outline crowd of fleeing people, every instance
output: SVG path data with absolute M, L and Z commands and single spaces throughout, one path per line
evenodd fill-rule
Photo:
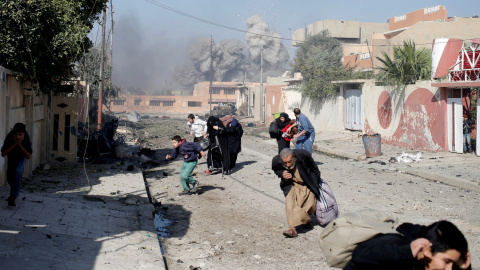
M 190 130 L 190 137 L 193 137 L 193 142 L 188 142 L 176 134 L 172 139 L 173 148 L 171 154 L 166 156 L 166 160 L 175 160 L 179 155 L 184 157 L 184 161 L 181 168 L 180 177 L 183 189 L 182 194 L 189 194 L 196 193 L 198 188 L 198 181 L 193 178 L 192 173 L 198 162 L 199 157 L 207 157 L 207 165 L 206 174 L 211 174 L 216 170 L 221 171 L 222 175 L 227 175 L 231 174 L 236 165 L 238 155 L 241 151 L 241 139 L 243 135 L 243 128 L 237 119 L 233 118 L 225 125 L 224 122 L 217 117 L 211 116 L 205 121 L 190 113 L 187 117 Z M 208 150 L 207 154 L 204 151 Z
M 471 257 L 465 237 L 455 225 L 447 221 L 440 221 L 427 226 L 404 223 L 397 227 L 398 234 L 379 234 L 357 245 L 344 269 L 348 270 L 403 269 L 431 270 L 436 269 L 471 269 Z M 289 228 L 283 232 L 284 237 L 293 238 L 298 236 L 298 229 L 312 229 L 311 216 L 316 213 L 317 204 L 320 198 L 322 182 L 321 173 L 312 156 L 315 130 L 308 117 L 301 113 L 299 107 L 292 110 L 296 118 L 292 121 L 287 113 L 282 113 L 274 120 L 278 129 L 277 143 L 279 152 L 272 160 L 271 168 L 280 179 L 280 187 L 285 197 L 285 209 Z M 187 118 L 190 126 L 193 143 L 177 135 L 171 137 L 173 149 L 165 158 L 172 161 L 179 156 L 183 157 L 180 178 L 183 189 L 182 194 L 196 193 L 200 183 L 192 177 L 192 173 L 198 163 L 198 158 L 207 157 L 207 167 L 206 174 L 211 174 L 215 169 L 225 175 L 231 174 L 236 165 L 237 157 L 241 150 L 242 126 L 237 119 L 233 119 L 225 124 L 219 117 L 211 116 L 205 121 L 190 113 Z M 19 194 L 21 180 L 25 161 L 32 156 L 32 146 L 24 124 L 18 122 L 8 134 L 1 149 L 2 157 L 8 156 L 7 169 L 7 181 L 11 188 L 8 205 L 15 206 L 15 201 Z M 467 137 L 464 147 L 465 152 L 471 150 Z M 296 139 L 295 149 L 290 148 L 291 139 Z M 467 125 L 471 124 L 466 117 L 465 121 Z M 467 130 L 466 134 L 472 131 Z
M 467 242 L 463 234 L 455 225 L 448 221 L 440 221 L 427 226 L 407 223 L 401 224 L 396 230 L 400 233 L 390 234 L 379 234 L 368 240 L 357 245 L 353 251 L 350 259 L 343 269 L 350 270 L 410 269 L 415 270 L 456 269 L 471 269 L 471 255 L 469 251 Z M 319 187 L 323 182 L 318 166 L 312 157 L 313 144 L 315 136 L 315 131 L 309 119 L 298 108 L 294 109 L 295 120 L 290 120 L 288 114 L 282 113 L 275 121 L 279 130 L 277 140 L 279 154 L 273 157 L 271 168 L 280 179 L 280 187 L 284 194 L 286 215 L 289 228 L 282 233 L 286 238 L 294 238 L 298 236 L 297 228 L 308 230 L 312 228 L 311 217 L 316 211 L 316 207 L 321 191 Z M 297 139 L 295 149 L 290 149 L 290 142 L 292 138 Z M 290 132 L 297 127 L 299 132 Z

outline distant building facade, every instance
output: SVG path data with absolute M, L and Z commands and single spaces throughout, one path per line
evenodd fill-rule
M 312 24 L 309 24 L 307 28 L 297 29 L 292 33 L 293 45 L 297 46 L 309 35 L 314 35 L 319 33 L 323 30 L 328 30 L 331 36 L 342 41 L 343 51 L 343 62 L 344 66 L 354 67 L 358 70 L 370 71 L 381 64 L 377 57 L 381 57 L 383 52 L 388 53 L 386 54 L 393 58 L 393 46 L 402 45 L 404 41 L 412 41 L 416 43 L 417 48 L 432 48 L 432 41 L 437 38 L 454 38 L 464 40 L 478 38 L 478 29 L 480 29 L 480 18 L 470 18 L 448 17 L 448 10 L 443 5 L 431 6 L 397 16 L 388 19 L 388 23 L 372 23 L 353 21 L 331 20 L 318 21 Z
M 240 106 L 244 99 L 239 94 L 241 89 L 248 86 L 251 83 L 241 84 L 234 82 L 213 82 L 211 89 L 208 82 L 201 82 L 194 85 L 194 89 L 192 95 L 142 95 L 130 94 L 122 95 L 116 99 L 111 101 L 110 109 L 114 112 L 124 112 L 135 111 L 139 113 L 152 113 L 175 114 L 187 114 L 191 113 L 198 114 L 207 114 L 210 110 L 210 100 L 212 104 L 212 108 L 216 106 L 220 106 L 228 104 L 236 107 Z

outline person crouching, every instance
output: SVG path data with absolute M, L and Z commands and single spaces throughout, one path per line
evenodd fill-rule
M 290 228 L 282 233 L 288 238 L 297 237 L 296 227 L 302 225 L 306 229 L 312 228 L 311 222 L 311 215 L 315 213 L 316 209 L 316 200 L 319 196 L 320 172 L 317 165 L 308 151 L 300 149 L 296 149 L 284 148 L 280 153 L 272 159 L 272 169 L 277 176 L 281 178 L 280 186 L 286 198 L 285 203 L 287 219 Z
M 202 157 L 206 156 L 202 148 L 198 143 L 194 142 L 188 142 L 184 139 L 177 135 L 172 138 L 173 149 L 170 155 L 166 154 L 166 159 L 171 160 L 176 159 L 179 154 L 184 157 L 184 161 L 181 168 L 180 176 L 180 180 L 183 187 L 183 192 L 180 194 L 189 194 L 197 192 L 199 182 L 192 177 L 192 173 L 197 164 L 198 160 L 197 156 L 199 153 Z M 192 184 L 192 189 L 190 189 L 190 184 Z

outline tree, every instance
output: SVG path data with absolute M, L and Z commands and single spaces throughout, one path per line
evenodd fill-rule
M 327 30 L 325 30 L 316 35 L 307 37 L 306 41 L 301 44 L 296 53 L 292 66 L 292 72 L 300 72 L 303 77 L 303 82 L 300 90 L 304 95 L 314 99 L 321 100 L 327 99 L 338 95 L 339 91 L 339 85 L 330 83 L 332 81 L 359 78 L 367 78 L 371 76 L 368 72 L 357 72 L 351 67 L 346 68 L 342 64 L 341 59 L 343 54 L 340 41 L 330 36 Z
M 98 98 L 99 90 L 99 84 L 101 80 L 100 75 L 101 51 L 101 45 L 97 45 L 92 47 L 88 52 L 84 54 L 82 58 L 75 64 L 75 71 L 80 75 L 80 79 L 85 81 L 89 84 L 90 98 Z M 110 110 L 110 101 L 113 99 L 118 97 L 122 90 L 119 86 L 114 85 L 111 81 L 112 72 L 112 68 L 109 63 L 109 54 L 105 49 L 104 54 L 104 77 L 103 75 L 104 88 L 102 92 L 103 104 Z
M 72 77 L 71 73 L 74 63 L 93 45 L 87 36 L 108 0 L 1 0 L 0 5 L 0 52 L 0 65 L 11 70 L 22 74 L 27 79 L 31 80 L 35 90 L 47 93 L 55 90 L 59 83 Z
M 393 59 L 390 58 L 387 53 L 383 52 L 382 53 L 383 58 L 377 57 L 377 58 L 382 64 L 382 66 L 377 68 L 379 70 L 378 79 L 383 85 L 400 86 L 404 86 L 410 84 L 414 84 L 418 80 L 430 79 L 431 73 L 431 51 L 425 48 L 417 50 L 414 42 L 408 41 L 404 41 L 402 46 L 394 47 L 393 50 Z

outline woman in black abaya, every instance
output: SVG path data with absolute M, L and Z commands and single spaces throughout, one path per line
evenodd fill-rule
M 279 117 L 275 120 L 280 131 L 286 130 L 289 126 L 291 120 L 290 119 L 287 113 L 282 112 Z M 282 149 L 286 148 L 290 148 L 290 139 L 288 138 L 284 138 L 282 135 L 283 132 L 279 132 L 279 134 L 277 138 L 278 152 L 279 154 Z
M 240 123 L 235 119 L 234 119 L 229 123 L 227 125 L 227 130 L 229 143 L 230 159 L 230 165 L 231 169 L 233 169 L 236 163 L 237 157 L 239 152 L 240 154 L 241 150 L 241 138 L 243 134 L 243 129 Z
M 210 145 L 207 157 L 207 161 L 208 169 L 204 172 L 209 174 L 212 173 L 212 169 L 222 169 L 222 174 L 228 174 L 230 169 L 230 160 L 229 143 L 226 129 L 223 123 L 218 117 L 210 116 L 207 121 L 207 129 L 209 141 Z

